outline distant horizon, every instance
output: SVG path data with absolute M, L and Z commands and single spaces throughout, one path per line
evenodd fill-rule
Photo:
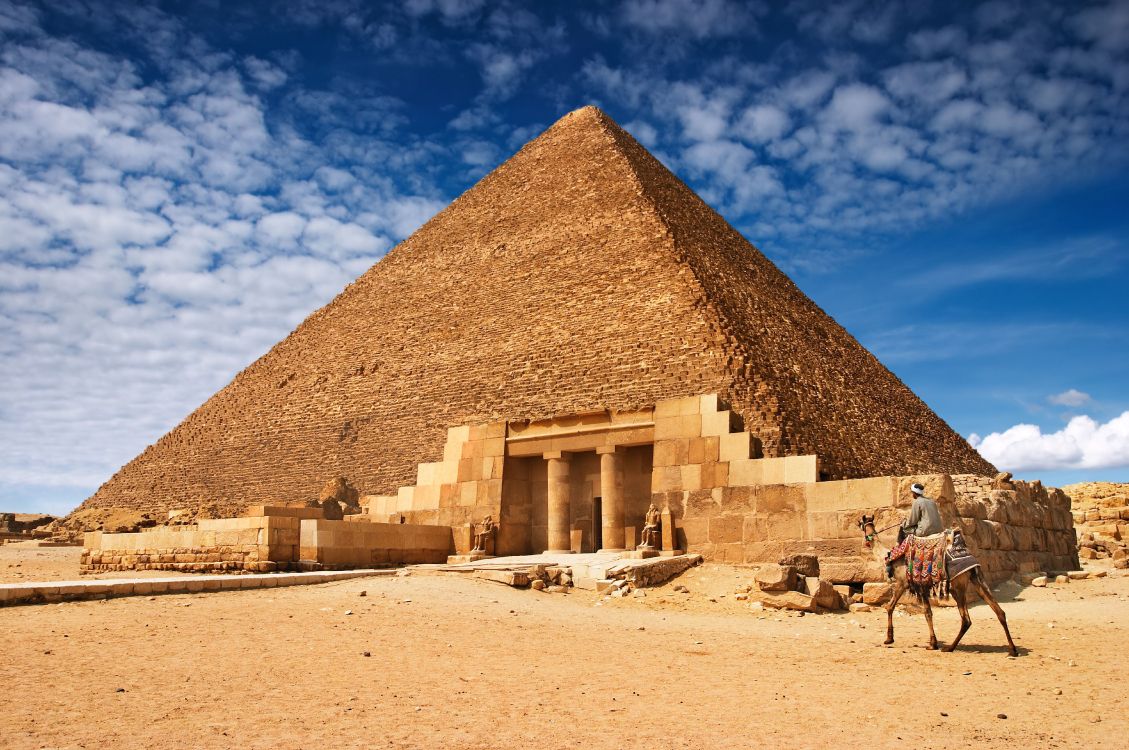
M 483 0 L 196 5 L 77 1 L 68 5 L 0 0 L 0 511 L 65 514 L 429 218 L 563 114 L 590 103 L 607 112 L 795 281 L 798 286 L 999 469 L 1052 487 L 1086 481 L 1129 481 L 1129 311 L 1123 302 L 1129 271 L 1129 1 L 887 5 L 799 1 L 768 8 L 723 0 L 630 0 L 602 5 L 487 3 Z

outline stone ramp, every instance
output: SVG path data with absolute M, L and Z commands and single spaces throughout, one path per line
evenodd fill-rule
M 203 575 L 183 577 L 36 582 L 0 584 L 0 606 L 26 604 L 35 604 L 129 596 L 141 596 L 255 589 L 318 584 L 355 578 L 398 574 L 396 569 L 365 569 L 357 570 L 231 575 Z

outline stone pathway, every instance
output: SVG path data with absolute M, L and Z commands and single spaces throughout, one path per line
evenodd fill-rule
M 202 575 L 189 577 L 128 579 L 106 579 L 0 584 L 0 605 L 31 604 L 115 597 L 239 590 L 317 584 L 362 577 L 397 575 L 396 569 L 363 569 L 357 570 L 227 575 Z

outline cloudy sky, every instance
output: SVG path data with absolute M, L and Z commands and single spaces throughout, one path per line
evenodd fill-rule
M 25 3 L 0 0 L 0 510 L 66 512 L 453 198 L 567 111 L 595 102 L 643 142 L 999 467 L 1057 484 L 1084 479 L 1129 480 L 1129 2 L 836 2 L 740 3 L 723 0 L 504 3 L 481 0 L 406 0 L 386 5 L 358 0 Z

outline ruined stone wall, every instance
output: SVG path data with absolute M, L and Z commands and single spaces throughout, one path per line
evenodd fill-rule
M 298 548 L 301 518 L 293 517 L 257 517 L 201 520 L 197 524 L 177 528 L 159 527 L 135 533 L 87 532 L 79 568 L 84 573 L 129 570 L 160 570 L 203 573 L 244 571 L 251 572 L 267 572 L 298 569 Z
M 706 559 L 737 564 L 775 563 L 790 555 L 807 554 L 819 557 L 821 577 L 839 584 L 884 580 L 884 570 L 865 547 L 857 523 L 862 514 L 875 515 L 878 529 L 902 521 L 910 505 L 909 485 L 918 480 L 924 484 L 928 495 L 938 500 L 946 527 L 959 526 L 992 583 L 1023 573 L 1078 569 L 1078 559 L 1069 501 L 1060 490 L 1044 488 L 1040 483 L 1015 482 L 996 489 L 994 478 L 972 475 L 918 475 L 809 483 L 722 487 L 662 495 L 676 517 L 688 551 L 702 554 Z M 892 529 L 881 537 L 891 547 L 897 531 Z
M 1112 558 L 1114 567 L 1123 569 L 1129 566 L 1129 483 L 1089 482 L 1066 486 L 1062 489 L 1071 499 L 1071 508 L 1079 538 L 1079 555 L 1086 559 L 1101 559 Z

